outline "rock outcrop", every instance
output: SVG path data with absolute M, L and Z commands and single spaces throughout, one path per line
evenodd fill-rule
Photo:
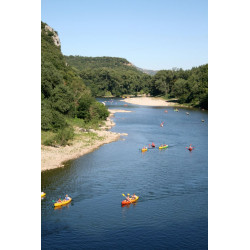
M 49 31 L 53 33 L 52 39 L 53 39 L 55 45 L 59 47 L 60 46 L 61 46 L 60 40 L 58 34 L 54 29 L 47 25 L 45 25 L 45 31 Z

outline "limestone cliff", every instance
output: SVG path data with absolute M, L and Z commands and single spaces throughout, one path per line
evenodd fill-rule
M 45 27 L 45 31 L 48 31 L 53 33 L 52 38 L 54 42 L 55 45 L 59 47 L 60 46 L 61 46 L 60 40 L 57 32 L 52 28 L 46 24 Z

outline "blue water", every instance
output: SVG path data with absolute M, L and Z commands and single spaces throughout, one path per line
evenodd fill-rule
M 130 105 L 126 106 L 118 98 L 111 102 L 106 102 L 109 108 L 130 110 L 132 113 L 116 113 L 114 119 L 116 126 L 112 128 L 112 132 L 129 133 L 118 141 L 104 145 L 95 151 L 76 160 L 69 162 L 65 168 L 47 171 L 42 173 L 42 191 L 47 193 L 46 198 L 41 201 L 42 221 L 42 249 L 184 249 L 208 249 L 208 116 L 207 111 L 179 108 L 179 112 L 174 112 L 174 108 L 168 107 L 168 114 L 163 111 L 167 108 Z M 64 196 L 67 192 L 73 199 L 70 205 L 54 210 L 52 201 Z M 122 207 L 121 202 L 124 198 L 121 193 L 135 193 L 140 197 L 137 203 Z M 162 150 L 155 148 L 142 153 L 139 149 L 153 142 L 158 146 L 162 144 L 168 144 L 169 148 Z M 190 144 L 195 147 L 191 153 L 185 148 Z M 164 127 L 159 126 L 163 120 Z

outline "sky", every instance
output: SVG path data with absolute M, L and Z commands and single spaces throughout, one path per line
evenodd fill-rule
M 112 0 L 41 0 L 41 15 L 42 21 L 46 23 L 58 32 L 61 43 L 61 50 L 64 55 L 97 56 L 103 56 L 120 57 L 125 58 L 133 64 L 140 68 L 156 70 L 178 68 L 188 69 L 208 63 L 208 4 L 207 0 L 128 0 L 124 1 Z

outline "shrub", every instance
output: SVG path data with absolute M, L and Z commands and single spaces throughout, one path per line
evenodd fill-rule
M 59 130 L 57 134 L 53 137 L 49 139 L 44 142 L 44 145 L 51 146 L 59 145 L 64 146 L 66 146 L 70 140 L 74 138 L 74 131 L 72 127 L 68 127 L 61 130 Z
M 102 104 L 98 102 L 96 102 L 92 104 L 90 108 L 90 115 L 91 119 L 97 120 L 102 119 L 100 120 L 104 120 L 108 117 L 109 113 L 106 107 Z

